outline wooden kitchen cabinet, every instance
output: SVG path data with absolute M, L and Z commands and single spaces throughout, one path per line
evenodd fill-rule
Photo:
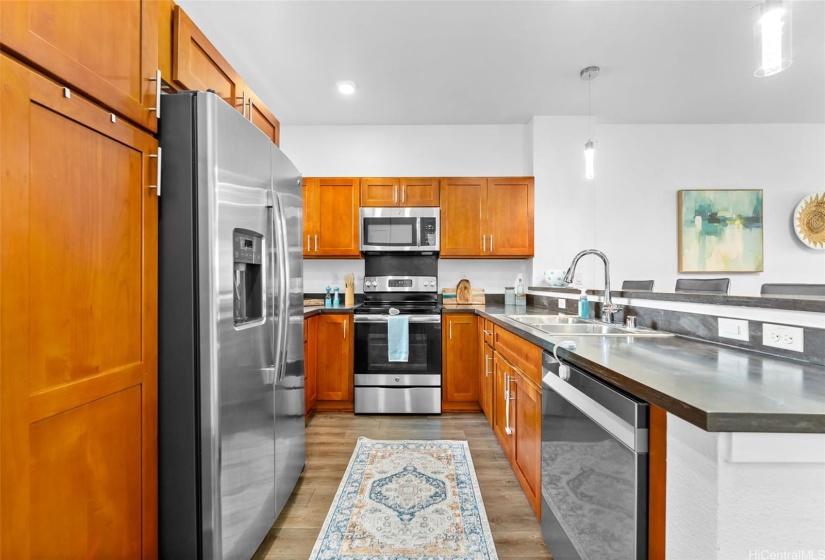
M 493 348 L 486 343 L 484 334 L 485 326 L 485 320 L 479 316 L 478 321 L 478 345 L 480 350 L 479 355 L 479 400 L 482 410 L 491 426 L 493 425 L 493 419 L 494 379 Z
M 151 558 L 157 556 L 157 265 L 158 197 L 150 185 L 155 183 L 157 142 L 150 134 L 120 119 L 112 121 L 110 112 L 76 93 L 64 96 L 64 87 L 4 55 L 0 55 L 1 88 L 0 173 L 4 179 L 0 197 L 0 454 L 3 458 L 0 470 L 0 558 Z M 79 2 L 64 6 L 4 3 L 4 27 L 26 10 L 25 33 L 42 32 L 56 45 L 67 47 L 59 57 L 68 57 L 75 17 L 71 10 L 90 16 L 77 27 L 96 50 L 109 36 L 99 18 L 140 16 L 131 3 L 95 3 L 93 15 Z M 64 14 L 68 20 L 44 21 L 54 14 Z M 111 49 L 120 49 L 119 37 L 112 37 Z M 120 32 L 127 35 L 134 31 L 120 23 Z M 39 55 L 49 49 L 29 46 Z M 103 36 L 89 41 L 99 28 Z
M 316 316 L 316 360 L 317 398 L 316 409 L 327 411 L 353 411 L 353 397 L 354 345 L 353 314 L 323 313 Z
M 442 411 L 479 411 L 478 356 L 477 317 L 472 313 L 444 313 L 442 317 Z
M 211 90 L 240 112 L 245 114 L 246 106 L 241 77 L 237 73 L 202 32 L 179 6 L 175 6 L 173 17 L 172 60 L 172 79 L 176 85 L 185 90 Z
M 304 320 L 304 360 L 305 382 L 304 386 L 305 394 L 305 416 L 308 417 L 314 410 L 317 400 L 317 326 L 318 316 L 314 316 Z
M 512 437 L 516 426 L 515 410 L 512 406 L 511 390 L 514 384 L 514 371 L 512 367 L 498 352 L 494 352 L 493 358 L 494 378 L 493 430 L 508 459 L 512 463 L 512 458 L 515 442 Z
M 271 112 L 260 100 L 248 86 L 244 82 L 241 97 L 241 101 L 245 103 L 244 115 L 272 141 L 275 145 L 279 145 L 280 133 L 280 123 Z
M 310 178 L 304 177 L 303 184 L 304 236 L 303 234 L 304 258 L 360 258 L 359 189 L 359 178 Z
M 420 178 L 361 178 L 360 183 L 361 191 L 360 206 L 365 207 L 439 207 L 440 182 L 438 178 L 418 177 Z
M 78 0 L 51 2 L 21 0 L 13 2 L 3 2 L 0 23 L 0 42 L 4 47 L 56 79 L 64 86 L 95 100 L 115 113 L 153 132 L 157 131 L 157 115 L 155 110 L 159 101 L 155 79 L 158 68 L 158 3 L 154 0 L 126 0 L 115 2 L 89 2 Z
M 534 182 L 532 177 L 516 177 L 512 178 L 442 178 L 440 183 L 441 215 L 441 257 L 464 258 L 526 258 L 534 256 Z
M 513 464 L 516 475 L 536 515 L 540 520 L 541 512 L 541 448 L 542 396 L 541 389 L 516 368 L 515 373 L 515 399 L 510 403 L 515 412 L 515 447 L 512 451 Z

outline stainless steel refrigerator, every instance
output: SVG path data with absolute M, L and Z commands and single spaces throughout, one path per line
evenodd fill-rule
M 161 162 L 159 244 L 159 542 L 161 558 L 249 558 L 260 545 L 294 488 L 305 462 L 303 365 L 302 206 L 300 173 L 280 150 L 239 112 L 211 92 L 187 92 L 162 96 L 160 130 Z

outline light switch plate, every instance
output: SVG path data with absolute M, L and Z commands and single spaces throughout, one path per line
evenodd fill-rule
M 795 327 L 763 323 L 762 329 L 763 331 L 763 345 L 771 347 L 784 349 L 799 352 L 804 352 L 804 329 L 800 327 Z
M 749 329 L 747 320 L 741 320 L 719 317 L 718 320 L 718 336 L 721 338 L 726 338 L 744 341 L 749 341 Z

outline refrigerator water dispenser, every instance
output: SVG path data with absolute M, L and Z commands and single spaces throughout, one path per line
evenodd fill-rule
M 263 319 L 263 302 L 262 251 L 263 239 L 262 235 L 253 231 L 242 229 L 234 229 L 233 234 L 233 288 L 233 308 L 234 324 L 238 326 Z

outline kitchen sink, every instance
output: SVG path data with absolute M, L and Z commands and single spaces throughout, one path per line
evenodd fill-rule
M 607 324 L 597 321 L 583 319 L 576 317 L 560 315 L 505 315 L 506 318 L 516 321 L 555 336 L 609 336 L 613 337 L 626 336 L 659 337 L 669 337 L 673 334 L 644 328 L 629 329 L 620 324 Z

